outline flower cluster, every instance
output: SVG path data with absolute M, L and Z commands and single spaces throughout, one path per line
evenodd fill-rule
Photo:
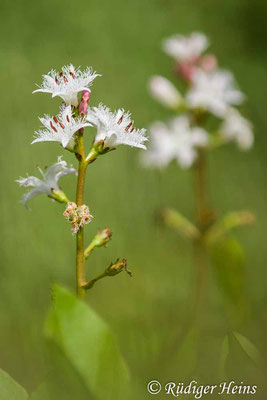
M 210 148 L 215 144 L 217 146 L 234 140 L 241 150 L 248 150 L 253 144 L 254 139 L 251 123 L 242 116 L 236 107 L 244 102 L 245 98 L 244 94 L 239 90 L 231 73 L 220 68 L 214 55 L 205 53 L 210 43 L 204 34 L 196 32 L 188 36 L 175 35 L 163 41 L 163 50 L 175 60 L 175 70 L 179 78 L 183 79 L 187 85 L 187 91 L 183 96 L 173 83 L 161 76 L 153 76 L 149 82 L 149 89 L 152 96 L 162 104 L 181 116 L 172 119 L 167 125 L 160 122 L 152 124 L 150 128 L 151 143 L 147 152 L 142 158 L 145 165 L 164 167 L 174 158 L 183 168 L 190 167 L 196 159 L 199 147 Z M 205 128 L 205 123 L 209 115 L 213 117 L 217 126 L 209 132 Z
M 65 210 L 63 214 L 64 215 L 66 219 L 70 221 L 72 225 L 72 231 L 73 233 L 77 233 L 80 229 L 82 227 L 90 222 L 91 222 L 92 218 L 93 218 L 89 211 L 89 210 L 88 206 L 84 205 L 79 206 L 74 202 L 68 202 Z
M 97 107 L 89 107 L 90 92 L 93 81 L 96 77 L 101 76 L 89 68 L 82 71 L 72 65 L 62 66 L 60 73 L 53 70 L 43 76 L 43 83 L 32 93 L 41 92 L 49 93 L 54 97 L 59 96 L 63 101 L 58 114 L 53 116 L 45 114 L 40 120 L 42 127 L 35 132 L 32 144 L 40 142 L 58 142 L 65 149 L 76 154 L 78 159 L 85 156 L 81 154 L 78 144 L 80 134 L 86 127 L 96 127 L 96 132 L 92 146 L 85 161 L 86 165 L 96 159 L 98 155 L 103 154 L 121 145 L 126 145 L 138 148 L 146 149 L 144 144 L 147 139 L 145 135 L 145 129 L 137 129 L 131 118 L 131 114 L 123 109 L 113 112 L 107 107 L 100 103 Z M 79 205 L 72 216 L 68 214 L 70 210 L 70 202 L 65 194 L 58 186 L 57 181 L 62 176 L 71 173 L 78 174 L 74 168 L 67 169 L 66 162 L 59 159 L 57 163 L 53 165 L 44 173 L 40 170 L 43 180 L 33 177 L 22 178 L 17 181 L 20 185 L 34 188 L 23 196 L 25 205 L 34 196 L 43 193 L 60 202 L 69 203 L 64 215 L 72 218 L 72 231 L 77 233 L 81 227 L 90 221 L 91 217 L 88 210 Z M 79 93 L 82 94 L 79 100 Z
M 146 129 L 137 129 L 129 111 L 121 108 L 113 112 L 101 103 L 97 106 L 88 105 L 91 98 L 91 86 L 96 77 L 101 76 L 88 67 L 83 71 L 70 64 L 62 67 L 60 73 L 53 70 L 43 76 L 43 83 L 32 93 L 41 92 L 50 93 L 53 97 L 59 97 L 63 100 L 58 113 L 50 115 L 46 114 L 40 120 L 42 126 L 35 132 L 32 144 L 43 142 L 58 142 L 62 148 L 73 154 L 78 162 L 78 173 L 72 166 L 68 167 L 66 162 L 60 157 L 57 162 L 43 172 L 39 167 L 42 179 L 32 176 L 16 180 L 21 186 L 33 188 L 22 196 L 26 207 L 29 200 L 40 194 L 44 194 L 60 203 L 65 203 L 66 207 L 63 214 L 66 219 L 71 222 L 71 230 L 76 236 L 76 277 L 77 293 L 78 297 L 84 297 L 85 291 L 91 288 L 99 280 L 107 276 L 114 276 L 124 270 L 129 274 L 126 259 L 112 263 L 101 274 L 86 282 L 85 261 L 96 247 L 106 247 L 112 236 L 110 228 L 100 229 L 85 249 L 84 244 L 84 227 L 93 220 L 88 206 L 84 202 L 84 192 L 87 167 L 100 156 L 107 153 L 121 145 L 126 145 L 137 148 L 146 149 L 145 143 L 147 139 L 145 135 Z M 58 185 L 59 178 L 69 174 L 77 174 L 76 195 L 75 201 L 71 200 Z M 91 130 L 91 137 L 87 141 L 85 136 L 90 134 Z M 88 142 L 92 143 L 90 148 L 86 148 Z M 90 128 L 89 133 L 86 128 Z

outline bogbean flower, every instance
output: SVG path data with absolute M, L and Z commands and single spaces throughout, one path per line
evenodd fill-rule
M 89 211 L 89 210 L 88 206 L 84 205 L 79 206 L 74 202 L 68 202 L 65 210 L 63 214 L 64 215 L 66 219 L 70 221 L 72 225 L 72 232 L 75 234 L 85 225 L 91 222 L 92 218 L 93 218 Z
M 230 72 L 222 70 L 218 70 L 212 73 L 207 73 L 199 69 L 194 75 L 191 88 L 186 96 L 186 100 L 190 108 L 202 108 L 210 112 L 220 118 L 224 118 L 228 110 L 230 105 L 240 105 L 244 100 L 244 94 L 238 90 L 235 83 L 233 75 Z
M 175 59 L 176 63 L 176 69 L 178 74 L 185 80 L 190 83 L 194 75 L 199 64 L 203 65 L 204 68 L 208 67 L 210 70 L 210 67 L 215 68 L 216 64 L 210 62 L 203 62 L 203 60 L 210 56 L 207 55 L 202 57 L 202 53 L 206 50 L 209 44 L 207 37 L 203 33 L 195 32 L 188 36 L 174 35 L 168 38 L 163 41 L 163 50 L 169 55 Z M 215 59 L 214 55 L 212 59 Z
M 60 143 L 64 148 L 73 149 L 75 144 L 74 135 L 79 129 L 92 125 L 84 119 L 80 117 L 76 118 L 73 117 L 72 112 L 71 106 L 67 106 L 62 108 L 60 112 L 57 116 L 51 117 L 49 115 L 45 115 L 44 118 L 39 118 L 45 129 L 41 129 L 35 132 L 35 138 L 32 143 L 47 141 L 56 141 Z
M 144 143 L 147 139 L 145 136 L 146 129 L 136 129 L 132 120 L 129 112 L 125 112 L 123 109 L 113 112 L 107 107 L 99 103 L 99 106 L 88 109 L 87 117 L 87 121 L 97 127 L 97 133 L 95 139 L 95 143 L 103 142 L 103 149 L 113 149 L 120 145 L 127 145 L 139 148 L 146 149 Z
M 72 105 L 76 107 L 78 106 L 78 93 L 85 90 L 90 92 L 90 87 L 93 81 L 96 77 L 100 75 L 95 72 L 89 67 L 84 71 L 82 71 L 70 64 L 70 65 L 62 67 L 62 71 L 58 73 L 54 70 L 51 70 L 47 75 L 43 75 L 43 84 L 36 90 L 32 93 L 41 92 L 51 93 L 53 98 L 54 97 L 58 96 L 62 98 L 66 105 Z
M 194 32 L 187 36 L 179 35 L 179 34 L 171 36 L 163 41 L 163 50 L 169 55 L 179 62 L 192 62 L 198 59 L 201 55 L 207 48 L 209 44 L 207 37 L 203 34 L 198 32 Z
M 231 108 L 227 111 L 226 117 L 221 126 L 219 131 L 222 137 L 227 141 L 236 141 L 238 147 L 242 150 L 247 150 L 251 148 L 253 144 L 254 140 L 252 126 L 251 122 L 246 119 L 236 110 Z
M 189 119 L 187 116 L 183 115 L 178 117 L 173 118 L 168 125 L 161 122 L 157 122 L 151 126 L 150 131 L 151 142 L 147 152 L 143 155 L 142 160 L 143 164 L 147 166 L 152 166 L 162 168 L 166 166 L 174 159 L 179 163 L 182 168 L 189 168 L 197 158 L 197 153 L 196 149 L 207 145 L 208 141 L 208 134 L 204 129 L 197 127 L 191 127 Z
M 66 204 L 68 200 L 64 192 L 62 192 L 58 185 L 58 180 L 62 177 L 66 175 L 73 174 L 77 174 L 76 170 L 70 166 L 68 169 L 66 161 L 65 163 L 60 156 L 57 162 L 48 168 L 43 172 L 41 168 L 38 168 L 42 176 L 42 180 L 34 176 L 28 176 L 25 178 L 21 178 L 16 181 L 23 187 L 32 187 L 32 189 L 23 195 L 22 199 L 25 206 L 27 206 L 28 201 L 34 197 L 40 194 L 44 194 L 58 201 Z
M 177 109 L 182 105 L 183 101 L 182 97 L 174 85 L 167 79 L 161 76 L 154 76 L 150 79 L 149 84 L 149 89 L 152 96 L 162 104 L 172 109 Z

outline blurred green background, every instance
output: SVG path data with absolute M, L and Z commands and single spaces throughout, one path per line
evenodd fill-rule
M 68 63 L 83 67 L 90 65 L 103 76 L 95 80 L 90 101 L 92 106 L 102 102 L 112 108 L 122 107 L 131 110 L 137 127 L 145 127 L 155 119 L 166 119 L 170 114 L 151 99 L 147 91 L 147 81 L 151 74 L 161 74 L 174 81 L 171 60 L 161 52 L 161 40 L 172 33 L 189 33 L 196 30 L 204 31 L 211 39 L 211 50 L 217 55 L 221 65 L 233 71 L 241 88 L 248 97 L 245 113 L 255 126 L 255 146 L 250 153 L 241 153 L 232 145 L 212 153 L 209 160 L 210 204 L 221 214 L 231 210 L 250 209 L 258 216 L 255 225 L 236 232 L 245 249 L 245 262 L 238 272 L 242 275 L 247 306 L 246 318 L 234 318 L 231 327 L 249 338 L 266 357 L 267 251 L 266 241 L 267 223 L 267 155 L 266 70 L 267 4 L 265 0 L 131 0 L 84 0 L 76 1 L 40 0 L 11 1 L 2 0 L 0 5 L 1 15 L 0 34 L 1 47 L 0 79 L 1 85 L 1 193 L 0 366 L 31 392 L 44 378 L 47 370 L 44 340 L 42 334 L 45 317 L 51 303 L 49 288 L 54 281 L 74 290 L 75 274 L 75 241 L 71 234 L 69 225 L 62 216 L 63 207 L 40 197 L 31 202 L 32 212 L 27 212 L 19 200 L 23 190 L 14 182 L 18 177 L 37 173 L 36 166 L 51 165 L 63 151 L 57 143 L 30 144 L 34 132 L 39 126 L 38 116 L 48 113 L 55 115 L 61 101 L 44 94 L 31 94 L 44 73 Z M 147 399 L 146 384 L 152 379 L 180 381 L 193 353 L 190 344 L 180 357 L 176 357 L 195 283 L 195 272 L 192 263 L 192 246 L 174 232 L 159 225 L 154 218 L 154 212 L 164 206 L 177 208 L 189 218 L 194 219 L 192 171 L 182 172 L 174 163 L 162 172 L 141 169 L 138 161 L 139 149 L 121 148 L 97 160 L 88 170 L 85 199 L 95 219 L 86 230 L 88 242 L 98 228 L 110 227 L 115 234 L 108 248 L 96 250 L 87 266 L 88 276 L 94 276 L 118 257 L 126 257 L 134 276 L 131 280 L 124 274 L 102 281 L 88 294 L 87 301 L 110 325 L 119 342 L 121 350 L 130 368 L 133 379 L 133 393 Z M 216 282 L 211 268 L 203 333 L 196 368 L 191 376 L 201 381 L 216 382 L 222 341 L 229 327 L 223 294 Z M 260 372 L 233 340 L 228 377 L 252 384 L 259 383 L 260 389 L 253 398 L 265 399 Z M 74 194 L 75 177 L 67 177 L 61 183 L 66 192 Z M 65 159 L 76 164 L 76 160 L 66 151 Z

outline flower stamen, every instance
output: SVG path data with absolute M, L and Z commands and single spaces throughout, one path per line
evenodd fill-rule
M 57 133 L 58 132 L 54 125 L 53 125 L 52 121 L 50 121 L 50 125 L 53 130 Z
M 132 126 L 133 122 L 132 121 L 126 126 L 125 131 L 128 132 L 129 128 Z
M 119 125 L 122 123 L 124 115 L 122 113 L 122 116 L 120 118 L 117 122 L 118 126 Z

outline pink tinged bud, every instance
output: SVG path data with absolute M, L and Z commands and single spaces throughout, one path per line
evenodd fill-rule
M 82 114 L 85 115 L 87 114 L 88 106 L 88 102 L 86 100 L 82 100 L 80 103 L 79 108 L 79 112 L 81 116 Z
M 83 90 L 82 95 L 82 100 L 84 100 L 88 102 L 89 102 L 90 94 L 90 92 L 86 90 Z
M 185 80 L 188 82 L 191 82 L 193 78 L 193 76 L 196 70 L 196 68 L 195 64 L 191 63 L 178 63 L 176 69 L 177 69 L 177 73 Z
M 200 63 L 199 64 L 202 69 L 207 72 L 213 72 L 217 67 L 217 58 L 212 54 L 207 54 L 200 59 Z

